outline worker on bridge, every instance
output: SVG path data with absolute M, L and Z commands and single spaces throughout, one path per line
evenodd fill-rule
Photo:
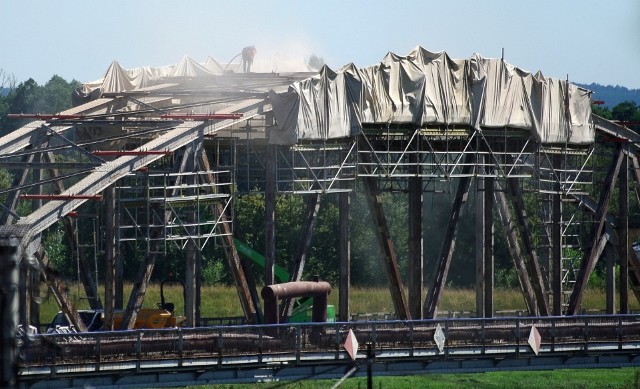
M 250 72 L 254 57 L 257 51 L 255 47 L 256 46 L 248 46 L 242 49 L 242 61 L 243 71 L 244 73 L 248 73 Z

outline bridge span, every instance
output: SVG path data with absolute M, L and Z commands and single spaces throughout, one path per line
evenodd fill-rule
M 491 371 L 500 370 L 537 370 L 567 368 L 602 368 L 640 366 L 640 315 L 579 315 L 555 317 L 453 318 L 411 321 L 375 321 L 247 326 L 223 326 L 173 329 L 36 335 L 20 339 L 19 383 L 22 388 L 62 387 L 108 387 L 131 388 L 316 379 L 338 379 L 355 367 L 355 375 L 364 375 L 370 366 L 374 375 L 397 375 Z M 346 337 L 351 330 L 360 344 L 354 361 L 344 347 Z

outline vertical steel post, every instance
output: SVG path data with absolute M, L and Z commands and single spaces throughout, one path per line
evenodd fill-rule
M 423 205 L 423 198 L 422 179 L 419 175 L 420 171 L 419 161 L 417 152 L 410 155 L 410 162 L 415 164 L 415 176 L 409 178 L 408 225 L 409 232 L 408 253 L 409 276 L 408 283 L 408 296 L 409 310 L 413 319 L 421 319 L 423 315 L 422 297 L 424 265 L 422 227 Z
M 265 258 L 265 285 L 271 285 L 275 283 L 274 268 L 275 264 L 275 207 L 277 187 L 277 164 L 276 166 L 277 150 L 276 145 L 266 145 L 265 182 Z
M 104 247 L 105 273 L 104 327 L 105 330 L 113 330 L 113 317 L 115 306 L 116 274 L 115 257 L 116 248 L 115 231 L 116 216 L 115 215 L 115 184 L 104 190 L 105 214 L 105 243 Z
M 556 176 L 554 182 L 551 203 L 552 208 L 551 215 L 551 287 L 553 302 L 553 315 L 558 316 L 562 315 L 563 294 L 562 289 L 562 235 L 561 192 L 560 177 Z M 551 159 L 553 165 L 552 167 L 554 171 L 558 171 L 561 167 L 562 159 L 561 155 L 553 155 Z
M 2 355 L 0 362 L 0 387 L 7 388 L 17 387 L 16 332 L 19 320 L 19 291 L 18 293 L 20 252 L 18 239 L 1 237 L 0 238 L 0 262 L 2 271 L 0 273 L 0 308 L 2 327 L 1 325 L 2 332 L 0 335 L 0 351 Z
M 628 191 L 629 183 L 629 145 L 625 143 L 622 147 L 623 151 L 623 155 L 619 175 L 619 189 L 618 244 L 620 263 L 620 279 L 619 283 L 620 303 L 620 313 L 625 314 L 629 313 L 628 289 L 629 285 L 629 260 L 630 250 L 628 218 L 629 210 L 629 195 Z
M 350 318 L 350 282 L 351 278 L 350 235 L 349 227 L 350 217 L 350 206 L 351 196 L 350 192 L 341 192 L 339 195 L 339 260 L 339 321 L 348 321 Z
M 493 234 L 494 230 L 493 225 L 493 210 L 494 188 L 494 177 L 485 177 L 485 189 L 483 194 L 484 210 L 485 215 L 483 219 L 485 224 L 484 229 L 484 268 L 484 317 L 493 317 L 493 302 L 494 280 L 494 257 L 493 253 L 494 239 Z M 490 158 L 487 155 L 486 159 Z
M 484 311 L 485 275 L 485 257 L 486 252 L 484 248 L 485 240 L 485 232 L 486 224 L 484 220 L 485 216 L 484 206 L 485 207 L 484 197 L 485 185 L 485 178 L 481 176 L 476 176 L 476 234 L 475 238 L 476 242 L 476 291 L 476 317 L 484 317 L 485 313 Z M 479 164 L 478 168 L 481 173 L 485 172 L 482 166 L 484 162 L 483 156 L 479 154 L 478 159 Z

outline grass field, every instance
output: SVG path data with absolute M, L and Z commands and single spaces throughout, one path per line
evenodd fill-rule
M 242 312 L 237 295 L 235 287 L 229 286 L 204 286 L 202 290 L 201 317 L 218 317 L 241 316 Z M 384 288 L 368 288 L 354 287 L 351 292 L 350 307 L 352 314 L 378 313 L 392 313 L 394 310 L 389 290 Z M 445 317 L 447 311 L 475 311 L 475 291 L 471 289 L 448 289 L 444 291 L 439 311 Z M 494 306 L 496 310 L 513 311 L 525 311 L 524 301 L 520 290 L 496 290 L 494 296 Z M 587 309 L 603 310 L 605 306 L 605 295 L 603 291 L 596 289 L 588 289 L 583 299 L 582 308 Z M 52 297 L 48 298 L 43 291 L 43 301 L 41 305 L 40 323 L 48 323 L 59 309 Z M 181 288 L 177 286 L 165 286 L 164 292 L 166 301 L 175 303 L 177 313 L 182 313 L 184 308 Z M 144 307 L 155 308 L 160 299 L 160 288 L 158 284 L 151 284 L 147 291 Z M 76 284 L 69 288 L 69 293 L 79 309 L 88 308 L 88 301 L 82 298 L 83 292 Z M 331 294 L 329 303 L 338 307 L 338 291 L 334 290 Z M 630 309 L 636 311 L 640 309 L 637 299 L 630 299 Z M 129 295 L 132 284 L 125 284 L 125 305 Z
M 639 370 L 632 368 L 622 369 L 602 369 L 580 370 L 576 369 L 509 372 L 499 372 L 464 374 L 435 374 L 392 377 L 372 377 L 373 388 L 395 389 L 414 388 L 437 389 L 469 388 L 486 389 L 508 388 L 513 389 L 561 388 L 565 389 L 638 388 L 640 384 Z M 339 380 L 305 380 L 296 382 L 278 382 L 242 385 L 218 385 L 190 387 L 190 389 L 217 389 L 227 388 L 232 389 L 257 388 L 265 389 L 272 388 L 311 389 L 330 388 Z M 366 378 L 349 378 L 338 387 L 348 389 L 368 387 Z

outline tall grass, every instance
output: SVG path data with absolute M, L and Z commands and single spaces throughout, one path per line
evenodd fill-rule
M 235 287 L 231 286 L 203 286 L 201 293 L 201 317 L 218 317 L 239 316 L 243 314 Z M 376 313 L 375 314 L 393 313 L 394 309 L 389 290 L 385 288 L 373 288 L 353 287 L 350 296 L 350 311 L 354 314 Z M 460 289 L 446 288 L 443 293 L 439 309 L 440 316 L 446 316 L 448 312 L 475 312 L 476 297 L 474 289 Z M 509 289 L 494 291 L 494 310 L 499 311 L 525 311 L 526 307 L 520 290 Z M 581 307 L 586 310 L 601 310 L 605 308 L 606 297 L 604 291 L 597 289 L 586 289 Z M 165 301 L 175 303 L 176 314 L 181 314 L 185 311 L 181 287 L 176 285 L 165 286 L 164 291 Z M 40 320 L 42 324 L 48 323 L 59 309 L 53 298 L 43 293 L 43 300 L 41 305 Z M 155 308 L 160 301 L 160 284 L 150 284 L 147 290 L 143 306 L 147 308 Z M 79 309 L 87 309 L 89 305 L 87 300 L 81 297 L 81 288 L 74 284 L 69 290 L 70 297 Z M 634 311 L 640 310 L 640 305 L 630 292 L 630 309 Z M 329 303 L 335 305 L 338 309 L 338 290 L 334 290 L 329 297 Z M 133 285 L 129 283 L 124 286 L 124 294 L 125 306 Z

